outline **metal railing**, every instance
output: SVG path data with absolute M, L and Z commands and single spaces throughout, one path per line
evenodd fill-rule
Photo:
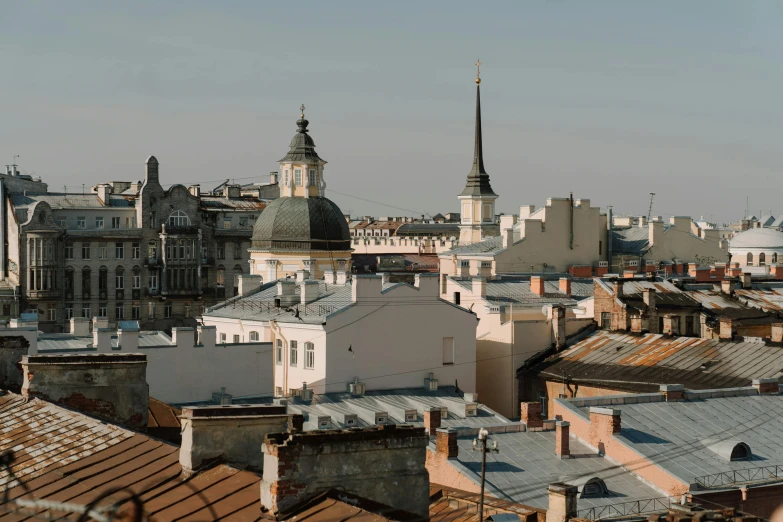
M 728 485 L 736 485 L 769 480 L 783 478 L 783 466 L 771 465 L 723 472 L 699 477 L 695 479 L 698 484 L 705 488 L 709 488 L 722 487 Z
M 577 517 L 592 520 L 599 520 L 612 517 L 633 515 L 663 511 L 668 510 L 673 504 L 677 503 L 677 499 L 670 497 L 661 497 L 614 504 L 586 509 L 577 511 Z

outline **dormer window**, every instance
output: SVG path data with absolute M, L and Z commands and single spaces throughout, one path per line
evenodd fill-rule
M 168 221 L 168 225 L 172 227 L 177 227 L 186 226 L 190 225 L 190 220 L 187 214 L 180 210 L 177 210 L 170 215 Z

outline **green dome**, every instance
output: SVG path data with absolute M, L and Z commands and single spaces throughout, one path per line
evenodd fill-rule
M 262 212 L 254 227 L 252 238 L 252 248 L 266 250 L 307 251 L 318 250 L 345 251 L 351 249 L 351 240 L 347 222 L 338 206 L 329 199 L 321 197 L 281 197 L 269 204 Z

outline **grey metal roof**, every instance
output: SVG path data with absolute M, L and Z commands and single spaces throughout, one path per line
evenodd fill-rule
M 459 246 L 440 254 L 441 256 L 445 256 L 466 254 L 468 255 L 473 254 L 484 255 L 489 257 L 504 250 L 502 236 L 496 236 L 474 243 L 467 245 Z
M 13 204 L 17 209 L 29 206 L 37 202 L 46 202 L 53 210 L 64 209 L 101 209 L 109 207 L 112 208 L 133 208 L 135 205 L 135 196 L 111 195 L 109 205 L 104 205 L 95 193 L 82 195 L 72 194 L 53 193 L 29 195 L 25 195 L 22 193 L 11 193 L 10 196 Z
M 322 324 L 327 316 L 337 312 L 353 304 L 351 284 L 337 285 L 318 281 L 319 296 L 307 305 L 295 304 L 288 309 L 298 309 L 300 315 L 297 319 L 294 312 L 286 311 L 286 307 L 275 308 L 274 303 L 277 293 L 276 282 L 269 283 L 261 287 L 259 291 L 247 296 L 234 298 L 209 308 L 203 316 L 210 317 L 220 317 L 266 321 L 273 319 L 279 322 L 303 322 L 313 324 Z M 297 304 L 301 294 L 299 284 L 295 290 Z
M 619 473 L 614 463 L 599 455 L 574 438 L 570 439 L 571 459 L 562 459 L 555 454 L 555 431 L 541 431 L 535 432 L 498 433 L 491 435 L 491 439 L 498 442 L 499 453 L 487 453 L 486 486 L 489 493 L 497 498 L 511 500 L 542 509 L 548 509 L 548 484 L 558 482 L 577 484 L 584 477 L 601 477 L 610 493 L 602 498 L 578 498 L 578 510 L 644 499 L 656 498 L 664 495 L 627 472 Z M 473 437 L 458 439 L 459 453 L 457 459 L 450 459 L 459 470 L 476 482 L 480 484 L 481 452 L 471 450 Z
M 760 395 L 752 388 L 708 392 L 686 393 L 686 402 L 665 402 L 659 397 L 656 402 L 626 404 L 622 401 L 613 401 L 612 408 L 620 410 L 622 430 L 615 436 L 662 468 L 689 484 L 695 484 L 697 478 L 727 472 L 757 467 L 783 465 L 783 447 L 780 443 L 780 434 L 783 430 L 783 395 Z M 717 441 L 743 442 L 750 446 L 753 456 L 751 460 L 728 461 L 712 448 Z M 587 416 L 587 407 L 581 407 L 582 415 Z M 572 405 L 579 406 L 578 400 Z
M 612 248 L 613 254 L 622 254 L 641 255 L 649 248 L 649 229 L 646 227 L 633 227 L 625 229 L 612 230 Z M 667 225 L 664 229 L 668 229 Z
M 75 336 L 69 333 L 46 333 L 38 335 L 38 349 L 40 353 L 55 352 L 94 351 L 93 340 L 93 336 Z M 139 333 L 139 347 L 169 346 L 173 345 L 171 339 L 165 332 L 159 331 L 143 331 Z M 113 348 L 119 347 L 117 335 L 111 336 L 111 343 Z
M 199 200 L 199 204 L 202 209 L 210 211 L 240 210 L 255 211 L 262 211 L 266 206 L 267 202 L 251 196 L 242 196 L 238 198 L 231 198 L 224 196 L 206 196 L 202 195 Z
M 410 235 L 414 236 L 419 235 L 431 235 L 435 234 L 440 235 L 455 236 L 459 237 L 459 224 L 455 223 L 406 223 L 397 228 L 395 235 L 399 236 L 406 235 Z
M 347 223 L 339 207 L 329 199 L 321 197 L 282 197 L 275 200 L 266 207 L 255 224 L 252 237 L 252 246 L 257 249 L 304 250 L 331 250 L 346 251 L 351 249 L 350 244 L 351 238 Z
M 486 285 L 486 301 L 498 304 L 513 304 L 525 307 L 539 308 L 548 304 L 570 304 L 575 305 L 578 301 L 593 296 L 593 280 L 572 280 L 571 285 L 571 296 L 566 295 L 559 289 L 559 280 L 549 280 L 544 282 L 545 292 L 542 297 L 530 290 L 530 277 L 513 279 L 505 278 L 498 280 L 487 280 Z M 458 278 L 452 277 L 451 280 L 466 290 L 472 290 L 472 278 Z
M 730 342 L 690 337 L 667 337 L 657 334 L 636 335 L 620 332 L 598 331 L 564 351 L 553 356 L 532 368 L 533 372 L 546 379 L 562 379 L 564 374 L 571 382 L 600 384 L 618 389 L 643 392 L 657 390 L 659 384 L 683 384 L 692 389 L 724 388 L 749 385 L 754 378 L 778 377 L 783 375 L 783 351 L 778 347 L 767 345 L 761 342 Z
M 297 123 L 297 134 L 295 134 L 290 143 L 290 149 L 287 155 L 278 162 L 294 162 L 308 164 L 316 164 L 327 163 L 321 158 L 320 158 L 315 150 L 315 144 L 307 128 L 309 121 L 304 118 L 304 113 Z
M 765 248 L 783 248 L 783 232 L 767 228 L 754 228 L 736 234 L 730 240 L 730 249 Z

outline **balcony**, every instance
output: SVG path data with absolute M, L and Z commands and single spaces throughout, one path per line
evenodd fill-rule
M 240 228 L 224 229 L 218 228 L 214 230 L 215 237 L 230 237 L 247 238 L 251 238 L 253 230 L 252 228 Z
M 59 290 L 31 290 L 27 292 L 27 297 L 30 299 L 44 299 L 58 298 L 62 295 Z
M 146 288 L 144 291 L 144 295 L 148 297 L 152 297 L 159 296 L 161 291 L 157 288 Z
M 198 235 L 200 228 L 197 226 L 190 225 L 184 226 L 172 226 L 166 225 L 163 233 L 170 235 Z
M 159 259 L 155 257 L 148 257 L 144 259 L 143 263 L 145 266 L 154 267 L 160 266 L 162 264 L 162 260 Z
M 201 295 L 201 291 L 197 288 L 187 288 L 185 289 L 166 289 L 161 292 L 162 295 L 167 296 L 196 296 Z

